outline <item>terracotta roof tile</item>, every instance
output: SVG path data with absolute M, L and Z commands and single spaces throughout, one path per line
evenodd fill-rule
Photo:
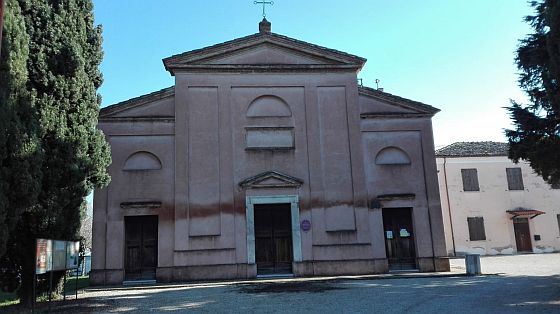
M 436 150 L 436 157 L 470 157 L 493 156 L 508 156 L 509 143 L 486 141 L 482 141 L 480 142 L 457 142 Z

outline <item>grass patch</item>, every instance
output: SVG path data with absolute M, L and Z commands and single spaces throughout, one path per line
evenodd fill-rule
M 76 277 L 67 278 L 66 283 L 66 294 L 70 295 L 76 292 L 76 280 L 77 282 L 77 289 L 79 290 L 85 288 L 89 286 L 89 276 L 81 276 L 76 279 Z M 0 312 L 2 312 L 8 308 L 19 304 L 19 299 L 16 293 L 0 292 Z M 37 295 L 37 303 L 47 302 L 48 298 L 48 294 Z M 53 294 L 53 300 L 61 299 L 62 295 Z
M 19 304 L 19 299 L 16 294 L 17 293 L 0 292 L 0 308 L 12 305 Z
M 68 294 L 76 291 L 76 279 L 77 281 L 77 289 L 79 290 L 84 288 L 89 287 L 89 276 L 79 276 L 78 278 L 74 277 L 68 278 L 67 276 L 66 285 L 66 293 Z

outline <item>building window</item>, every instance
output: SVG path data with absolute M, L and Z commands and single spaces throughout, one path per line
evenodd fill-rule
M 509 190 L 523 190 L 524 188 L 522 175 L 521 168 L 506 168 L 508 187 Z
M 467 220 L 468 224 L 469 234 L 470 241 L 477 241 L 486 240 L 483 217 L 468 217 Z
M 461 169 L 462 180 L 463 184 L 463 190 L 466 191 L 479 191 L 479 185 L 477 173 L 477 169 Z
M 557 218 L 559 230 L 559 234 L 560 232 L 560 214 L 557 214 Z

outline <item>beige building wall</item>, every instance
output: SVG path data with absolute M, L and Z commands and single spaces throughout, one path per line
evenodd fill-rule
M 531 236 L 532 252 L 537 253 L 560 251 L 560 227 L 557 217 L 560 213 L 560 189 L 553 189 L 534 173 L 527 162 L 520 161 L 517 165 L 505 156 L 487 157 L 437 157 L 437 165 L 445 231 L 445 238 L 449 255 L 457 254 L 474 253 L 486 255 L 507 254 L 516 254 L 517 250 L 512 215 L 505 212 L 519 207 L 538 210 L 546 213 L 533 218 L 529 217 L 529 227 Z M 486 240 L 476 241 L 470 241 L 467 217 L 483 217 L 486 236 Z M 461 173 L 461 169 L 477 168 L 480 191 L 464 191 Z M 506 168 L 517 168 L 521 168 L 524 186 L 524 190 L 508 190 Z M 540 240 L 535 240 L 535 236 L 540 236 Z

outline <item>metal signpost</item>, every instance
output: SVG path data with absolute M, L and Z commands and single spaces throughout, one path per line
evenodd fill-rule
M 70 269 L 74 269 L 76 273 L 75 290 L 75 297 L 77 300 L 78 292 L 79 266 L 79 242 L 66 242 L 66 257 L 65 268 L 66 270 Z M 64 286 L 64 300 L 66 297 L 66 290 Z M 66 271 L 65 276 L 66 278 Z

